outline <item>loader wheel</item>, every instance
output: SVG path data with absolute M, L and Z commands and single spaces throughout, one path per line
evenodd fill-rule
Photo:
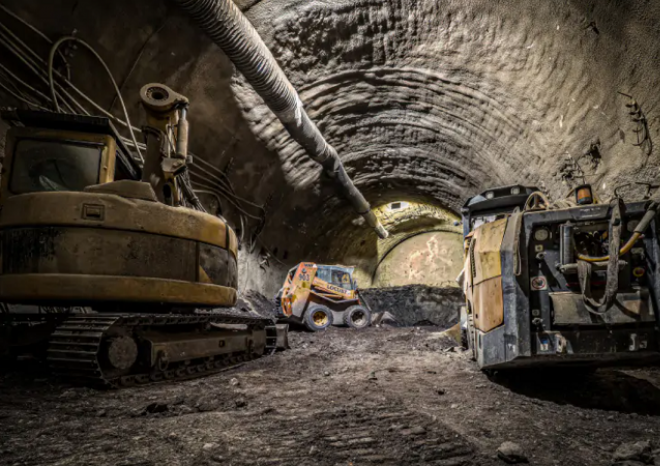
M 316 304 L 309 307 L 306 312 L 304 318 L 304 323 L 307 328 L 312 331 L 321 331 L 333 324 L 333 315 L 329 308 L 325 306 Z
M 370 311 L 366 308 L 360 305 L 356 305 L 348 308 L 344 313 L 344 321 L 345 325 L 351 328 L 360 329 L 366 328 L 370 325 L 371 321 L 371 316 Z

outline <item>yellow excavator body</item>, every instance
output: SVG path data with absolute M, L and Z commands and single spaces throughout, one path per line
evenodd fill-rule
M 114 181 L 116 145 L 113 137 L 82 132 L 19 127 L 9 129 L 3 167 L 0 230 L 2 237 L 2 273 L 0 277 L 0 295 L 4 301 L 25 303 L 38 302 L 62 304 L 132 302 L 195 306 L 232 306 L 236 300 L 237 272 L 237 241 L 235 233 L 225 222 L 216 216 L 186 208 L 170 206 L 159 202 L 150 183 L 132 180 Z
M 25 111 L 11 112 L 8 120 L 19 126 L 9 129 L 0 188 L 0 303 L 4 312 L 0 312 L 0 357 L 25 352 L 44 354 L 53 371 L 75 382 L 115 387 L 198 376 L 286 347 L 287 326 L 278 326 L 269 318 L 241 315 L 225 310 L 237 302 L 237 265 L 238 243 L 236 235 L 223 218 L 207 213 L 193 192 L 186 166 L 192 161 L 188 155 L 187 99 L 163 85 L 149 84 L 140 93 L 148 118 L 145 161 L 137 162 L 109 120 L 104 118 Z

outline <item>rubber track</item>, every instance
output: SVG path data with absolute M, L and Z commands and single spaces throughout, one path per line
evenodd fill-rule
M 207 375 L 247 360 L 253 359 L 254 355 L 246 352 L 219 355 L 214 360 L 182 366 L 172 370 L 160 371 L 152 368 L 149 373 L 135 374 L 112 378 L 106 377 L 99 362 L 99 356 L 105 333 L 113 326 L 128 327 L 157 327 L 208 323 L 225 324 L 243 324 L 248 326 L 266 329 L 266 347 L 265 354 L 271 354 L 276 351 L 276 331 L 272 321 L 268 319 L 217 314 L 194 315 L 118 315 L 97 314 L 71 317 L 62 323 L 51 336 L 47 353 L 47 361 L 54 374 L 75 383 L 108 388 L 115 388 L 147 384 L 162 381 L 177 381 Z

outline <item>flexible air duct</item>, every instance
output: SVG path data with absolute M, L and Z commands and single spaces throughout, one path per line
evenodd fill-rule
M 281 121 L 293 139 L 302 146 L 310 157 L 323 166 L 325 172 L 336 182 L 337 188 L 343 196 L 349 200 L 353 207 L 377 233 L 380 238 L 385 238 L 389 235 L 373 213 L 369 204 L 348 175 L 335 149 L 326 142 L 319 130 L 306 113 L 298 95 L 255 29 L 234 3 L 230 0 L 173 0 L 194 19 L 194 20 L 226 54 L 268 106 Z

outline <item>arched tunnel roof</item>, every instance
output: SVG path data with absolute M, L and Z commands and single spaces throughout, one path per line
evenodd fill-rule
M 652 181 L 657 175 L 658 157 L 637 144 L 636 127 L 626 106 L 632 95 L 647 117 L 650 139 L 658 135 L 660 41 L 650 39 L 659 37 L 660 5 L 654 3 L 574 0 L 565 2 L 525 1 L 398 0 L 387 2 L 368 0 L 265 0 L 237 2 L 262 36 L 302 98 L 307 111 L 345 163 L 350 175 L 375 208 L 403 200 L 431 206 L 455 215 L 468 197 L 492 187 L 511 184 L 536 185 L 556 198 L 569 189 L 571 164 L 578 163 L 597 189 L 608 195 L 617 183 L 633 180 Z M 75 30 L 96 47 L 123 86 L 131 116 L 139 123 L 138 90 L 146 82 L 164 82 L 191 100 L 191 149 L 229 177 L 237 196 L 264 208 L 265 222 L 260 209 L 239 202 L 254 218 L 241 219 L 233 202 L 224 202 L 223 213 L 243 236 L 243 253 L 256 259 L 245 263 L 243 286 L 272 290 L 281 279 L 281 271 L 302 260 L 345 262 L 347 250 L 378 242 L 343 200 L 337 198 L 330 184 L 248 85 L 234 73 L 230 62 L 182 12 L 164 2 L 119 0 L 102 5 L 71 1 L 68 9 L 49 2 L 7 0 L 6 5 L 53 37 Z M 104 75 L 80 52 L 75 52 L 72 62 L 73 80 L 107 107 L 114 98 Z M 430 228 L 426 213 L 420 215 L 421 228 Z

